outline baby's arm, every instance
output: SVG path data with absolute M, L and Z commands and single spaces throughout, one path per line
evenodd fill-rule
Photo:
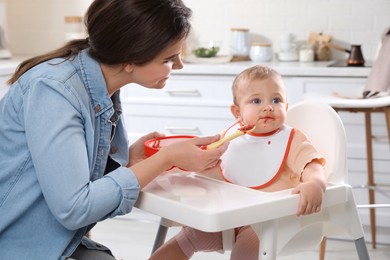
M 313 160 L 313 161 L 307 164 L 302 173 L 301 178 L 301 182 L 298 186 L 293 189 L 292 194 L 300 194 L 300 198 L 298 207 L 297 212 L 297 216 L 311 214 L 320 211 L 322 202 L 323 194 L 326 188 L 326 179 L 323 166 L 317 160 Z

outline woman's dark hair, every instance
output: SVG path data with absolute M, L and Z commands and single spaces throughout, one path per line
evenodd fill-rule
M 10 84 L 14 83 L 21 75 L 31 68 L 41 63 L 54 58 L 62 58 L 69 59 L 75 56 L 83 49 L 89 48 L 89 54 L 100 63 L 111 65 L 130 63 L 138 65 L 142 65 L 147 63 L 154 59 L 158 54 L 170 44 L 175 42 L 187 36 L 190 30 L 190 24 L 191 10 L 185 6 L 181 0 L 94 0 L 88 9 L 84 21 L 87 29 L 88 39 L 73 40 L 69 42 L 62 47 L 46 54 L 31 58 L 21 63 L 8 82 Z

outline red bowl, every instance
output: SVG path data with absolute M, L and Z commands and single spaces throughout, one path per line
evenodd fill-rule
M 153 155 L 161 149 L 179 141 L 182 141 L 190 139 L 195 137 L 196 136 L 186 135 L 177 135 L 175 136 L 169 136 L 157 138 L 150 139 L 144 142 L 144 152 L 147 158 Z M 171 169 L 174 168 L 173 166 Z

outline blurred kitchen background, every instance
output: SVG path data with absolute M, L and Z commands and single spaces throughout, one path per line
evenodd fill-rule
M 321 33 L 331 36 L 333 44 L 349 49 L 352 44 L 360 44 L 365 59 L 370 62 L 375 59 L 381 36 L 385 28 L 390 27 L 390 0 L 183 0 L 193 11 L 193 31 L 189 40 L 190 44 L 195 41 L 218 41 L 222 44 L 219 54 L 229 54 L 231 35 L 231 28 L 244 28 L 249 30 L 250 41 L 272 44 L 273 52 L 278 53 L 282 37 L 288 33 L 294 35 L 294 40 L 301 44 L 307 41 L 310 33 Z M 6 81 L 22 58 L 44 53 L 62 45 L 71 31 L 73 36 L 81 35 L 77 23 L 77 17 L 82 17 L 92 0 L 0 0 L 0 60 L 0 99 L 7 90 Z M 328 68 L 326 63 L 321 65 L 295 62 L 290 67 L 283 64 L 272 64 L 283 76 L 289 91 L 290 101 L 296 101 L 300 99 L 303 92 L 310 88 L 319 91 L 364 85 L 370 68 Z M 103 222 L 94 229 L 93 236 L 113 249 L 121 259 L 145 259 L 150 251 L 159 219 L 152 215 L 152 221 L 145 221 L 145 215 L 136 211 L 126 217 Z M 153 106 L 164 104 L 164 108 L 171 109 L 165 115 L 154 118 L 169 121 L 173 117 L 183 123 L 191 121 L 203 123 L 199 126 L 214 134 L 222 129 L 210 115 L 223 117 L 224 120 L 231 120 L 229 109 L 215 107 L 215 96 L 202 102 L 183 102 L 187 106 L 179 108 L 173 100 L 168 102 L 162 98 L 156 99 L 146 91 L 140 99 L 137 91 L 133 99 L 128 99 L 125 104 L 137 108 L 127 110 L 139 113 L 130 115 L 134 132 L 138 132 L 138 125 L 153 131 L 156 125 L 139 120 L 150 115 L 145 107 L 150 108 L 147 98 L 153 99 Z M 226 64 L 206 68 L 202 70 L 190 64 L 186 64 L 182 78 L 179 73 L 169 81 L 173 88 L 182 87 L 196 81 L 196 89 L 212 86 L 230 93 L 230 85 L 236 73 L 252 63 L 244 62 L 235 69 Z M 366 180 L 366 166 L 363 136 L 363 118 L 345 117 L 351 140 L 349 148 L 352 182 L 359 183 Z M 387 135 L 384 124 L 385 118 L 376 118 L 376 135 L 380 137 L 376 140 L 375 154 L 378 158 L 376 173 L 379 180 L 389 180 L 388 170 L 390 165 Z M 370 253 L 373 259 L 389 259 L 389 210 L 378 211 L 378 242 L 386 245 Z M 330 259 L 356 259 L 352 243 L 343 251 L 330 245 L 327 250 Z M 348 54 L 331 48 L 331 60 L 345 60 Z M 367 195 L 366 189 L 356 190 L 357 201 L 365 203 Z M 369 234 L 368 210 L 360 211 L 365 227 L 365 232 Z M 187 116 L 198 113 L 205 105 L 209 105 L 199 121 Z M 317 259 L 318 253 L 313 251 L 308 257 L 298 259 Z M 378 195 L 378 200 L 388 202 L 388 197 Z M 220 102 L 226 102 L 226 108 L 230 105 L 230 98 L 226 98 Z M 178 117 L 179 111 L 184 111 L 185 118 Z M 129 251 L 128 246 L 136 244 L 138 251 L 133 248 Z M 212 255 L 210 259 L 222 259 L 221 256 Z M 9 56 L 5 50 L 12 54 L 13 59 L 4 59 Z M 118 232 L 123 232 L 129 236 L 118 236 Z M 137 236 L 130 235 L 138 230 Z M 127 221 L 125 226 L 121 221 Z M 369 235 L 365 238 L 370 241 Z M 194 259 L 207 259 L 203 257 Z M 207 71 L 212 71 L 209 76 Z
M 390 25 L 390 0 L 384 0 L 260 0 L 214 0 L 210 1 L 202 0 L 186 0 L 184 1 L 193 11 L 193 37 L 202 40 L 214 40 L 222 42 L 220 54 L 229 52 L 230 28 L 245 28 L 249 29 L 251 40 L 271 43 L 275 52 L 277 53 L 281 35 L 288 33 L 293 33 L 297 41 L 307 41 L 310 32 L 321 32 L 332 36 L 332 42 L 347 48 L 352 44 L 361 44 L 365 60 L 374 60 L 381 34 L 386 27 Z M 8 46 L 13 55 L 22 56 L 39 54 L 59 46 L 64 42 L 65 25 L 64 16 L 82 16 L 92 0 L 0 0 L 0 26 L 5 29 Z M 347 54 L 333 49 L 331 59 L 344 59 Z

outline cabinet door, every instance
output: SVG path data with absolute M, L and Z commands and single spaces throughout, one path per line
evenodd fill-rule
M 181 135 L 181 134 L 201 136 L 212 135 L 218 134 L 232 124 L 235 120 L 230 111 L 230 106 L 233 102 L 231 88 L 233 77 L 228 76 L 174 75 L 163 89 L 150 89 L 135 85 L 127 85 L 122 92 L 122 100 L 127 127 L 131 141 L 146 133 L 153 131 L 157 131 L 162 132 L 168 135 Z
M 164 102 L 163 100 L 171 102 L 177 102 L 181 103 L 186 102 L 197 103 L 201 104 L 205 102 L 225 101 L 232 102 L 231 86 L 234 78 L 229 76 L 204 76 L 182 75 L 173 75 L 168 81 L 166 86 L 162 89 L 150 89 L 135 84 L 131 84 L 124 87 L 122 91 L 121 91 L 126 103 L 126 98 L 141 98 L 141 100 L 150 99 L 160 100 L 160 102 Z
M 303 90 L 303 86 L 302 82 L 299 78 L 293 77 L 283 77 L 284 84 L 285 84 L 287 99 L 287 101 L 289 105 L 290 106 L 302 100 Z

